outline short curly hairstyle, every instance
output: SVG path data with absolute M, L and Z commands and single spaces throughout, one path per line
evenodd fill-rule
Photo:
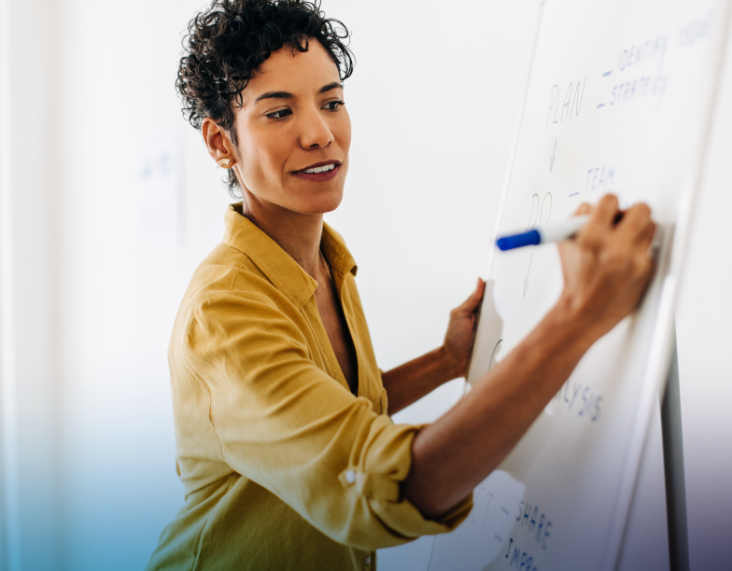
M 223 127 L 237 146 L 238 142 L 234 128 L 234 105 L 242 106 L 241 93 L 260 66 L 274 52 L 288 45 L 301 52 L 308 51 L 308 39 L 315 39 L 320 43 L 336 64 L 341 80 L 347 79 L 352 73 L 355 59 L 347 44 L 349 33 L 344 24 L 338 20 L 326 18 L 320 7 L 320 0 L 309 1 L 295 0 L 213 0 L 209 8 L 195 16 L 190 22 L 183 42 L 184 54 L 180 61 L 176 84 L 176 89 L 182 100 L 182 113 L 195 128 L 200 129 L 204 118 L 210 118 Z M 227 186 L 232 197 L 239 198 L 236 178 L 231 168 L 228 173 Z

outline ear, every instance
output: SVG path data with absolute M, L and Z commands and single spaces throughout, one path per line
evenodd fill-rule
M 234 151 L 234 146 L 225 130 L 218 124 L 210 118 L 205 118 L 201 126 L 202 134 L 210 155 L 219 166 L 227 169 L 233 167 L 236 161 L 236 157 Z

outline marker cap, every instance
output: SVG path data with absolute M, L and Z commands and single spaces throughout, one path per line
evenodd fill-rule
M 531 230 L 529 232 L 512 236 L 508 236 L 498 239 L 496 243 L 498 247 L 501 251 L 504 251 L 530 245 L 537 245 L 541 243 L 541 236 L 538 230 Z

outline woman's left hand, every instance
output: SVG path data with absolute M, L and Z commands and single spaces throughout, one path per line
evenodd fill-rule
M 472 350 L 476 329 L 477 314 L 484 294 L 485 282 L 479 278 L 476 288 L 467 300 L 450 312 L 450 319 L 442 348 L 446 358 L 454 370 L 454 379 L 465 375 L 469 358 Z

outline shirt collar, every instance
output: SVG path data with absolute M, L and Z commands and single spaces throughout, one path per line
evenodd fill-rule
M 302 308 L 315 291 L 318 283 L 286 252 L 268 235 L 242 214 L 242 203 L 230 204 L 225 215 L 225 232 L 223 242 L 241 251 L 248 256 L 273 285 L 284 294 L 297 306 Z M 355 276 L 357 272 L 357 266 L 340 235 L 324 223 L 321 248 L 330 265 L 336 285 L 340 289 L 345 275 L 350 272 Z

